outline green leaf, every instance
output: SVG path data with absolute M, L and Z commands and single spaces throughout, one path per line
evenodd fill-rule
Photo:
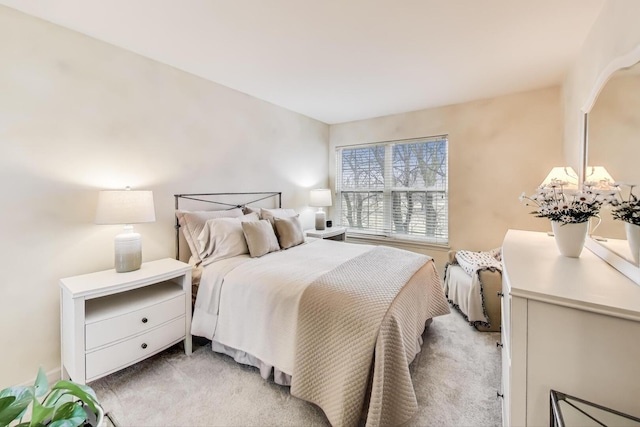
M 73 400 L 73 396 L 67 394 L 66 390 L 62 389 L 58 389 L 56 390 L 52 390 L 43 401 L 43 405 L 48 406 L 59 406 L 63 403 Z
M 46 427 L 78 427 L 84 424 L 84 417 L 81 422 L 77 424 L 75 420 L 61 420 L 53 422 Z
M 70 402 L 66 402 L 58 407 L 49 426 L 52 427 L 76 427 L 84 424 L 87 414 L 85 410 L 80 403 Z
M 53 422 L 46 427 L 76 427 L 80 426 L 84 423 L 84 419 L 78 423 L 77 424 L 75 420 L 61 420 Z
M 12 387 L 0 391 L 0 398 L 4 402 L 0 411 L 0 426 L 5 426 L 17 419 L 21 418 L 26 411 L 33 398 L 31 387 Z M 9 400 L 10 398 L 12 400 L 7 407 L 6 404 Z
M 41 424 L 46 420 L 51 417 L 54 412 L 55 408 L 53 407 L 47 407 L 42 405 L 38 400 L 34 398 L 33 403 L 31 419 L 30 426 L 33 427 L 39 424 Z
M 0 399 L 0 413 L 1 415 L 2 411 L 9 407 L 16 399 L 16 397 L 14 396 L 6 396 L 1 398 Z
M 17 398 L 19 398 L 24 395 L 28 394 L 31 399 L 32 392 L 31 391 L 31 387 L 26 387 L 22 386 L 20 387 L 11 387 L 4 389 L 0 391 L 0 397 L 13 396 Z
M 14 424 L 21 419 L 32 403 L 31 421 L 18 424 L 14 427 L 44 427 L 45 422 L 49 427 L 76 427 L 84 424 L 89 410 L 97 414 L 101 410 L 95 393 L 92 388 L 69 381 L 58 381 L 48 394 L 48 383 L 44 371 L 40 368 L 33 387 L 12 387 L 0 391 L 0 427 Z M 38 399 L 44 395 L 44 399 Z
M 45 395 L 48 391 L 49 387 L 48 380 L 44 371 L 42 367 L 40 367 L 34 384 L 35 392 L 35 397 L 39 398 Z
M 97 408 L 99 405 L 96 395 L 94 391 L 91 387 L 63 380 L 64 381 L 58 381 L 52 388 L 52 390 L 66 390 L 70 394 L 76 397 L 81 400 L 90 407 L 90 408 L 94 413 L 98 412 Z

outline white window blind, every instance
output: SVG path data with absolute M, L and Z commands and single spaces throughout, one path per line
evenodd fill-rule
M 446 135 L 416 139 L 337 148 L 337 206 L 341 224 L 349 229 L 351 234 L 358 233 L 403 239 L 415 239 L 437 244 L 448 244 L 448 140 Z

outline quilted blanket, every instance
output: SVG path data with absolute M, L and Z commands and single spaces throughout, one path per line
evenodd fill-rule
M 387 247 L 379 247 L 350 260 L 321 276 L 307 287 L 301 298 L 296 339 L 296 352 L 291 391 L 293 395 L 316 404 L 322 408 L 333 426 L 357 426 L 365 404 L 367 386 L 371 380 L 371 394 L 367 414 L 367 425 L 396 425 L 407 421 L 417 411 L 417 403 L 408 366 L 418 350 L 415 345 L 423 330 L 427 319 L 450 312 L 433 261 L 427 256 Z M 369 378 L 373 363 L 373 376 Z

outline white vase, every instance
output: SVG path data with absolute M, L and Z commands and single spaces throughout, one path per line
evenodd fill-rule
M 571 223 L 565 224 L 561 222 L 552 221 L 552 228 L 557 246 L 559 251 L 563 256 L 576 258 L 579 257 L 582 251 L 587 234 L 589 224 L 588 222 L 576 223 Z
M 627 239 L 631 252 L 634 263 L 637 264 L 639 263 L 640 249 L 640 226 L 625 221 L 625 227 Z

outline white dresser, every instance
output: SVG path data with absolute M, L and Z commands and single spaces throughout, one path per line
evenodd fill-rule
M 502 370 L 503 420 L 504 426 L 549 426 L 549 402 L 551 388 L 634 416 L 640 416 L 640 287 L 611 267 L 585 248 L 579 258 L 567 258 L 559 254 L 553 238 L 544 233 L 509 230 L 503 242 Z
M 168 258 L 142 264 L 140 270 L 124 273 L 117 273 L 113 269 L 60 280 L 61 299 L 61 348 L 62 376 L 83 384 L 94 380 L 144 359 L 184 339 L 185 352 L 191 355 L 191 265 Z

